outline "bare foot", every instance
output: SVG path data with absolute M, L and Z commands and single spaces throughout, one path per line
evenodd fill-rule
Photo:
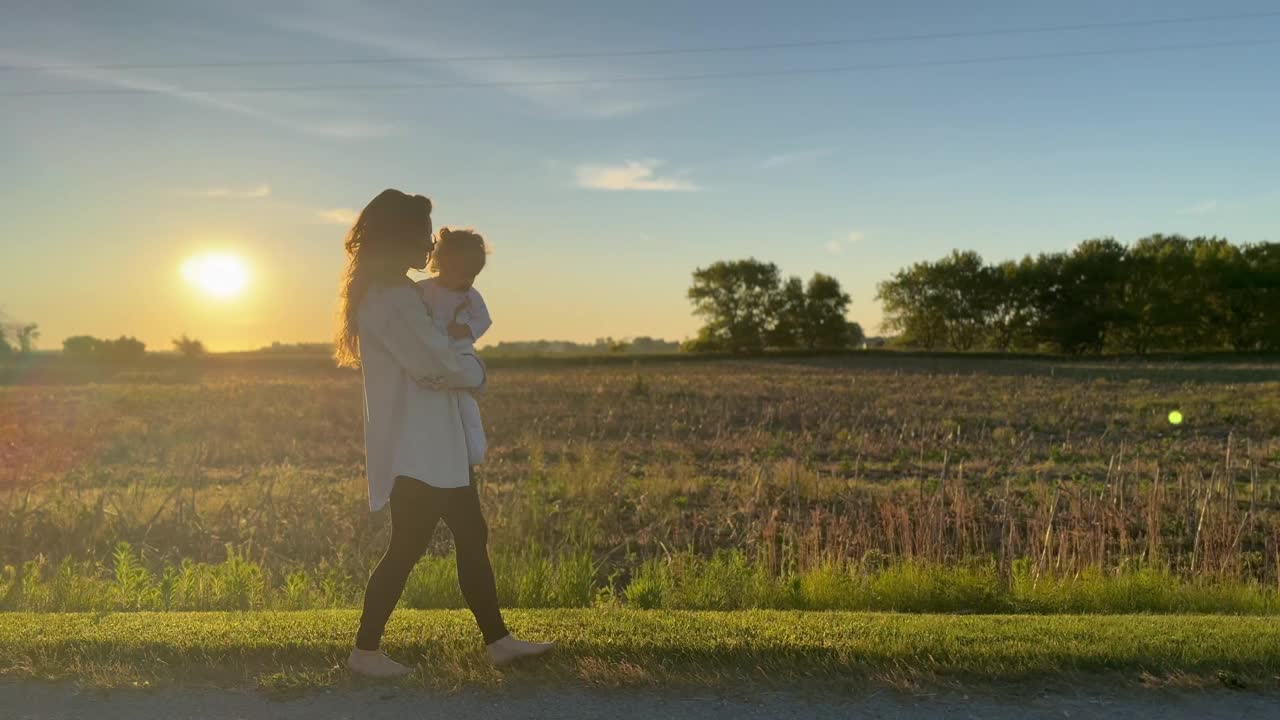
M 488 645 L 487 650 L 491 661 L 496 665 L 504 665 L 520 658 L 536 656 L 546 653 L 553 649 L 555 643 L 536 643 L 519 640 L 508 634 L 503 638 Z
M 378 678 L 391 678 L 402 677 L 411 673 L 412 669 L 393 660 L 381 651 L 368 651 L 358 649 L 353 649 L 348 659 L 348 667 L 354 672 L 361 675 Z

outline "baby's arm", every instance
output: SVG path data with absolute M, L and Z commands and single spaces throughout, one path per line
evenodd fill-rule
M 489 312 L 482 296 L 478 290 L 473 287 L 469 292 L 469 308 L 470 316 L 467 324 L 471 331 L 473 340 L 477 340 L 493 325 Z
M 468 319 L 465 323 L 451 322 L 449 326 L 449 335 L 454 338 L 465 338 L 472 341 L 478 340 L 491 326 L 492 322 L 489 312 L 481 294 L 473 287 L 469 292 L 466 301 L 459 307 L 458 312 L 464 309 L 468 311 Z

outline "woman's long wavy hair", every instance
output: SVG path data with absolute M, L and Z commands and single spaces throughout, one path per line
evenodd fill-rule
M 430 243 L 429 233 L 432 204 L 428 198 L 418 195 L 410 195 L 388 188 L 375 197 L 363 210 L 346 236 L 344 243 L 347 255 L 347 264 L 341 284 L 339 317 L 335 348 L 335 358 L 339 367 L 360 367 L 357 312 L 371 285 L 397 283 L 411 265 L 415 253 L 421 253 Z

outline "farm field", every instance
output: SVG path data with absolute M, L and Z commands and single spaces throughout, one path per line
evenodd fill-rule
M 509 607 L 755 608 L 999 612 L 1276 612 L 1280 561 L 1280 367 L 1263 363 L 1121 363 L 872 355 L 806 358 L 632 362 L 496 362 L 483 409 L 492 444 L 490 460 L 479 472 L 502 600 Z M 309 609 L 355 606 L 368 572 L 385 546 L 387 519 L 366 511 L 358 376 L 329 368 L 323 358 L 255 360 L 214 356 L 193 367 L 176 362 L 87 382 L 21 381 L 0 390 L 0 606 L 11 611 Z M 461 608 L 444 527 L 410 581 L 403 604 L 421 608 Z
M 536 686 L 543 693 L 626 688 L 630 692 L 809 692 L 864 700 L 886 690 L 911 696 L 973 691 L 1006 698 L 1008 686 L 1111 687 L 1124 708 L 1166 706 L 1134 690 L 1275 689 L 1280 672 L 1274 617 L 1280 610 L 1280 372 L 1268 363 L 1132 363 L 861 354 L 740 360 L 496 361 L 484 405 L 492 458 L 479 472 L 501 602 L 514 630 L 561 643 L 548 662 L 498 672 L 487 664 L 456 584 L 448 532 L 441 528 L 411 577 L 388 634 L 387 649 L 420 668 L 405 684 L 432 693 Z M 82 375 L 57 367 L 19 369 L 0 393 L 0 608 L 0 672 L 27 698 L 32 678 L 105 686 L 255 686 L 271 694 L 353 687 L 340 659 L 350 644 L 363 584 L 388 538 L 388 518 L 366 511 L 358 376 L 330 368 L 324 358 L 213 357 L 192 364 L 159 357 L 143 369 Z M 1254 701 L 1238 694 L 1218 708 L 1242 712 Z M 1055 705 L 1096 712 L 1096 707 L 1064 695 Z M 128 716 L 131 699 L 113 696 L 108 707 Z

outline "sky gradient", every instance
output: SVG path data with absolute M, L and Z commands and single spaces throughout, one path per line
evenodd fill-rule
M 769 44 L 948 33 L 1276 11 L 1274 3 L 1161 1 L 1056 3 L 908 1 L 898 3 L 592 2 L 233 2 L 17 2 L 0 30 L 0 308 L 10 320 L 40 323 L 44 349 L 71 335 L 135 335 L 157 350 L 184 331 L 220 351 L 331 338 L 343 232 L 357 210 L 385 186 L 432 196 L 437 224 L 474 225 L 495 250 L 478 282 L 496 321 L 485 341 L 651 335 L 678 340 L 697 330 L 685 293 L 693 268 L 721 259 L 753 257 L 776 262 L 786 274 L 832 273 L 854 297 L 850 317 L 875 333 L 881 320 L 874 285 L 902 266 L 964 247 L 995 260 L 1069 248 L 1087 237 L 1112 236 L 1126 243 L 1149 233 L 1218 234 L 1239 243 L 1279 240 L 1280 17 L 731 52 L 521 60 L 510 56 Z M 204 251 L 234 252 L 248 259 L 252 275 L 243 297 L 218 302 L 192 292 L 178 272 L 185 258 Z M 503 57 L 495 60 L 315 65 L 153 67 L 189 63 L 374 59 L 404 57 Z M 933 62 L 1198 44 L 1237 44 L 1232 47 L 928 66 Z M 679 75 L 846 68 L 861 70 L 748 78 L 672 79 Z M 349 89 L 369 85 L 436 85 L 388 90 Z M 616 78 L 655 76 L 666 80 L 617 83 Z M 296 88 L 335 85 L 347 90 L 317 92 Z

